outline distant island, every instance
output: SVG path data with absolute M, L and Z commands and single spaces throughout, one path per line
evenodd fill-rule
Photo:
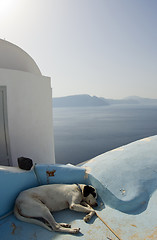
M 108 99 L 100 97 L 95 96 L 91 96 L 87 94 L 84 94 L 80 95 L 75 95 L 63 97 L 53 98 L 53 107 L 57 108 L 58 107 L 91 107 L 102 106 L 106 106 L 118 104 L 157 104 L 157 99 L 143 98 L 136 96 L 132 96 L 122 99 Z

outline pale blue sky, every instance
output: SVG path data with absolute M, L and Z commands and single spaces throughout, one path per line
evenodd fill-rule
M 113 98 L 121 98 L 133 95 L 137 95 L 143 97 L 157 98 L 157 0 L 0 0 L 0 38 L 10 41 L 19 46 L 32 56 L 41 70 L 42 74 L 52 77 L 53 96 L 56 97 L 77 94 L 85 94 L 96 95 L 100 97 Z

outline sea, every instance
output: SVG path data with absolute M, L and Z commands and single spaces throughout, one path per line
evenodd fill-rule
M 157 135 L 157 105 L 152 105 L 130 104 L 126 105 L 121 104 L 117 105 L 113 105 L 96 107 L 82 107 L 54 108 L 53 111 L 54 139 L 55 145 L 55 149 L 56 163 L 61 164 L 65 164 L 70 163 L 76 165 L 83 162 L 93 158 L 101 154 L 116 148 L 146 137 Z

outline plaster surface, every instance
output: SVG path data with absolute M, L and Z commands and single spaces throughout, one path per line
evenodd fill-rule
M 32 158 L 34 163 L 55 163 L 54 144 L 53 124 L 52 107 L 52 97 L 51 78 L 42 75 L 36 63 L 27 53 L 17 46 L 9 42 L 0 39 L 0 86 L 5 86 L 6 92 L 6 99 L 8 126 L 9 152 L 11 165 L 16 166 L 17 164 L 17 158 L 22 156 Z
M 0 39 L 0 68 L 15 70 L 21 71 L 28 72 L 38 75 L 42 75 L 41 74 L 40 70 L 34 60 L 23 50 L 14 44 L 11 43 L 5 40 Z
M 86 168 L 86 181 L 96 187 L 100 197 L 98 199 L 99 205 L 96 210 L 100 217 L 111 227 L 121 240 L 157 240 L 157 207 L 156 209 L 157 200 L 157 136 L 152 137 L 135 142 L 101 155 L 87 162 L 82 164 L 82 168 Z M 83 221 L 84 214 L 67 210 L 53 214 L 58 222 L 66 222 L 71 223 L 72 227 L 80 227 L 81 231 L 78 235 L 74 235 L 52 232 L 50 232 L 38 226 L 26 223 L 20 222 L 12 215 L 0 222 L 1 231 L 0 232 L 4 240 L 20 239 L 49 240 L 55 239 L 60 240 L 80 239 L 95 240 L 115 240 L 119 239 L 105 226 L 100 219 L 95 216 L 88 224 Z M 70 176 L 73 177 L 75 182 L 75 170 Z

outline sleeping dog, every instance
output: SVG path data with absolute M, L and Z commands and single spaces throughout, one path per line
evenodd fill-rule
M 97 194 L 95 188 L 90 185 L 78 184 L 50 184 L 48 185 L 44 185 L 26 190 L 20 193 L 16 200 L 14 209 L 14 213 L 17 218 L 22 221 L 31 223 L 39 225 L 51 231 L 53 230 L 56 231 L 70 233 L 78 233 L 80 229 L 78 228 L 71 228 L 71 225 L 64 223 L 57 223 L 51 213 L 54 211 L 58 211 L 69 208 L 71 210 L 88 213 L 84 218 L 84 222 L 88 222 L 95 213 L 93 207 L 97 206 L 97 200 L 96 202 Z

